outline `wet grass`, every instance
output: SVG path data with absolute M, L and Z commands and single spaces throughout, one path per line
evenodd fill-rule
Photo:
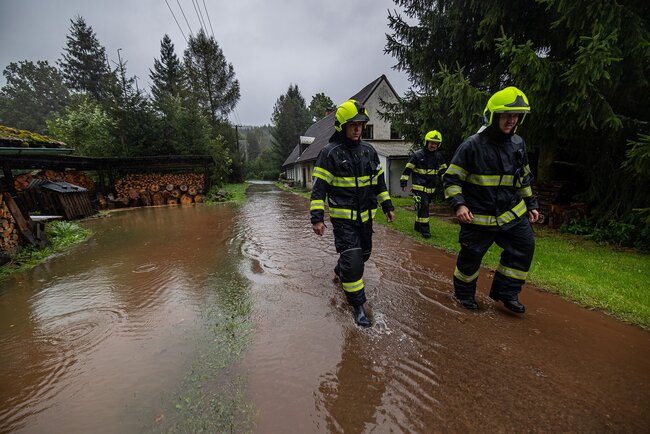
M 9 263 L 0 266 L 0 280 L 4 280 L 14 273 L 28 270 L 43 262 L 49 257 L 54 254 L 64 252 L 72 247 L 85 241 L 92 236 L 92 232 L 73 222 L 65 221 L 53 221 L 46 223 L 45 230 L 51 245 L 41 249 L 30 246 L 24 248 L 19 252 L 13 255 Z
M 230 183 L 219 186 L 212 187 L 206 196 L 206 204 L 210 205 L 218 203 L 233 203 L 237 205 L 240 205 L 244 203 L 246 199 L 246 190 L 252 184 L 245 182 L 243 183 Z M 218 193 L 225 192 L 225 197 Z
M 647 275 L 650 265 L 650 255 L 634 251 L 617 249 L 543 228 L 536 230 L 536 249 L 528 281 L 545 290 L 555 293 L 589 308 L 600 309 L 623 320 L 650 329 L 650 286 Z M 413 224 L 416 214 L 412 209 L 412 198 L 394 198 L 393 202 L 396 208 L 396 221 L 388 225 L 392 228 L 415 238 L 420 242 L 444 249 L 455 254 L 458 254 L 458 225 L 434 218 L 430 222 L 432 238 L 426 240 L 413 230 Z M 493 269 L 498 265 L 501 249 L 495 245 L 487 252 L 482 264 Z M 379 212 L 378 223 L 387 224 Z
M 156 419 L 155 425 L 150 427 L 150 432 L 199 432 L 238 433 L 253 432 L 254 424 L 254 407 L 245 400 L 246 380 L 244 375 L 238 371 L 237 363 L 250 341 L 252 331 L 251 324 L 251 305 L 248 282 L 237 271 L 232 263 L 229 268 L 213 274 L 208 278 L 208 284 L 211 289 L 211 297 L 207 300 L 201 317 L 204 328 L 196 343 L 197 353 L 176 394 L 168 401 L 162 403 L 163 412 Z

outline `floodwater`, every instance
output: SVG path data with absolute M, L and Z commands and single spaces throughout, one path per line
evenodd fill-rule
M 513 315 L 486 298 L 491 274 L 483 269 L 479 282 L 481 311 L 474 313 L 459 309 L 450 298 L 453 257 L 378 225 L 375 229 L 374 248 L 364 276 L 374 325 L 370 330 L 357 328 L 332 272 L 336 259 L 330 226 L 323 238 L 313 235 L 308 219 L 308 200 L 265 184 L 254 184 L 243 208 L 198 206 L 133 210 L 85 223 L 96 233 L 92 241 L 0 285 L 0 432 L 249 432 L 271 433 L 456 432 L 646 432 L 650 423 L 650 341 L 648 332 L 526 286 L 521 298 L 528 310 L 524 316 Z

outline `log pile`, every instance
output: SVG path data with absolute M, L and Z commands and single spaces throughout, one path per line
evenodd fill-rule
M 115 190 L 118 196 L 116 202 L 129 206 L 154 206 L 180 204 L 186 205 L 203 202 L 204 180 L 204 175 L 195 173 L 173 174 L 129 174 L 115 182 Z
M 536 181 L 532 187 L 534 195 L 538 198 L 540 217 L 539 223 L 542 224 L 547 221 L 550 214 L 552 205 L 556 203 L 560 197 L 560 195 L 565 183 L 561 181 Z
M 94 181 L 83 173 L 78 171 L 57 171 L 48 169 L 39 172 L 35 176 L 31 173 L 25 173 L 14 177 L 14 187 L 17 192 L 22 192 L 26 190 L 33 179 L 42 179 L 59 182 L 65 182 L 86 188 L 89 192 L 93 192 L 95 188 Z
M 6 203 L 4 195 L 9 193 L 0 193 L 0 252 L 11 254 L 15 250 L 18 245 L 19 239 L 19 234 L 16 222 Z
M 572 220 L 580 220 L 587 216 L 589 212 L 589 208 L 586 203 L 578 202 L 577 203 L 563 204 L 552 204 L 548 218 L 548 224 L 550 228 L 556 229 L 564 225 L 571 223 Z

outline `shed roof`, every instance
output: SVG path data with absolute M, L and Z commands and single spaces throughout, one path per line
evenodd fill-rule
M 0 155 L 40 155 L 69 154 L 73 152 L 73 149 L 65 148 L 65 143 L 56 140 L 50 137 L 35 133 L 26 130 L 22 130 L 0 125 Z

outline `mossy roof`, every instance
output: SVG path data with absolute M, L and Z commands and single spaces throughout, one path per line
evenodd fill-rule
M 21 130 L 1 125 L 0 126 L 0 147 L 38 148 L 58 148 L 65 147 L 65 143 L 43 135 L 25 130 Z

